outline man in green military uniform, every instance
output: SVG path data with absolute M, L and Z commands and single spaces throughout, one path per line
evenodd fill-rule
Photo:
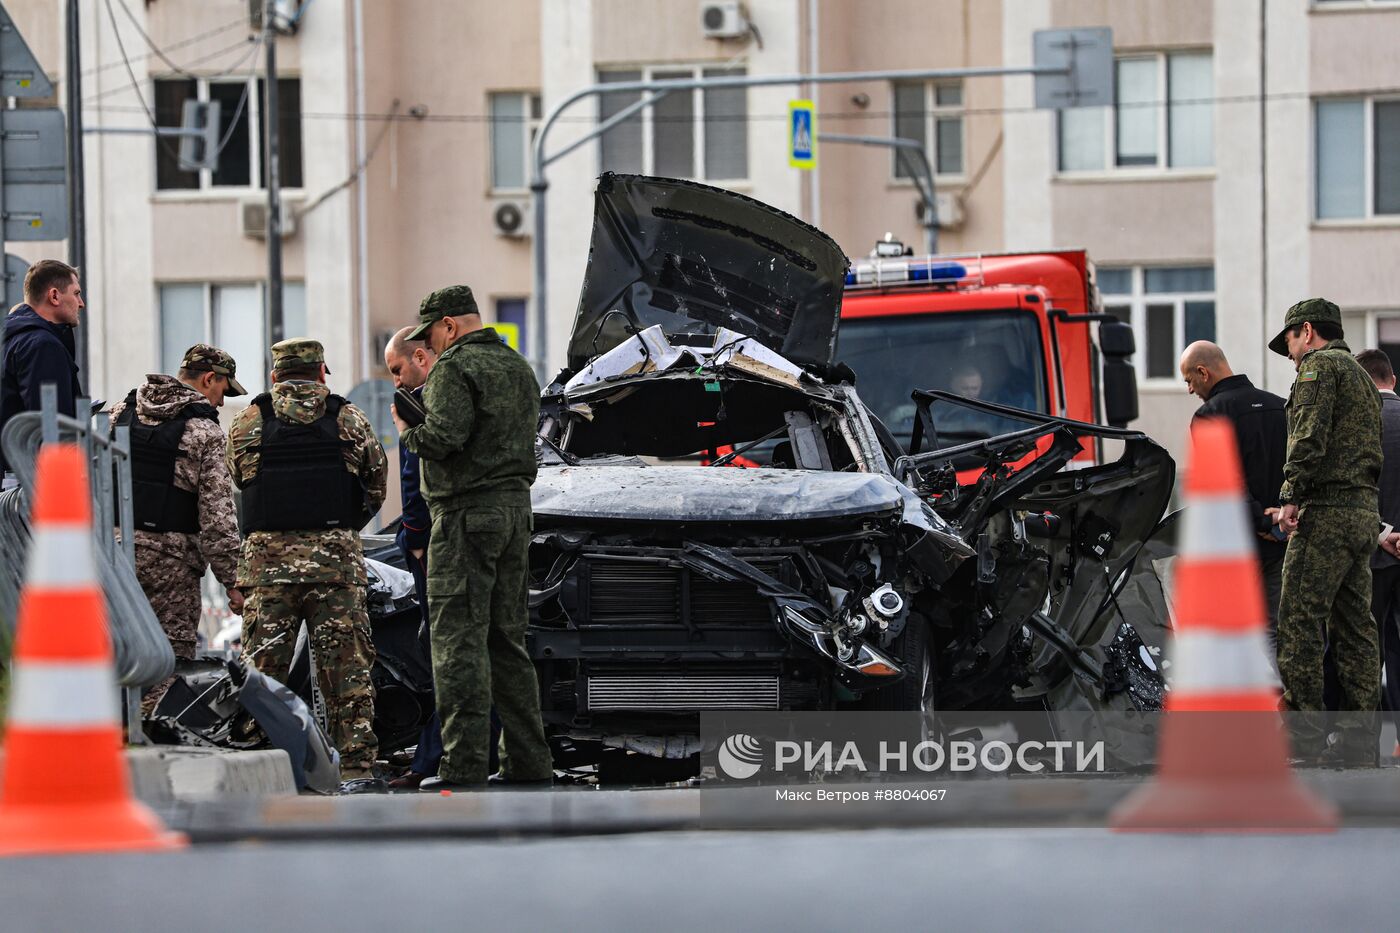
M 441 721 L 444 751 L 437 778 L 423 781 L 422 791 L 487 783 L 492 703 L 501 719 L 504 745 L 500 773 L 493 782 L 544 784 L 553 780 L 552 760 L 541 720 L 537 678 L 526 649 L 528 549 L 532 522 L 530 488 L 537 474 L 534 447 L 539 407 L 539 387 L 529 364 L 482 323 L 470 287 L 454 286 L 434 291 L 421 303 L 418 327 L 406 339 L 427 341 L 439 357 L 424 386 L 425 422 L 412 428 L 396 417 L 404 446 L 420 456 L 421 490 L 432 515 L 427 580 L 436 700 Z
M 330 736 L 339 751 L 346 792 L 372 792 L 383 788 L 371 771 L 378 749 L 373 727 L 374 695 L 369 673 L 375 657 L 365 599 L 367 579 L 358 531 L 383 503 L 387 478 L 387 458 L 365 414 L 326 387 L 324 353 L 319 341 L 297 337 L 273 345 L 272 391 L 258 396 L 233 422 L 228 439 L 228 463 L 235 485 L 242 491 L 241 516 L 245 535 L 236 579 L 246 593 L 242 650 L 262 670 L 279 679 L 287 675 L 300 625 L 306 622 L 317 667 L 317 683 L 326 702 Z
M 1283 329 L 1269 344 L 1271 351 L 1292 358 L 1298 371 L 1287 405 L 1289 433 L 1278 525 L 1291 536 L 1283 567 L 1283 585 L 1279 614 L 1278 657 L 1285 709 L 1306 714 L 1293 723 L 1297 755 L 1309 760 L 1326 752 L 1322 720 L 1324 647 L 1330 644 L 1341 686 L 1340 757 L 1345 764 L 1375 764 L 1378 752 L 1373 713 L 1379 704 L 1380 652 L 1370 609 L 1372 583 L 1369 560 L 1378 545 L 1378 481 L 1382 463 L 1380 397 L 1364 369 L 1357 363 L 1343 338 L 1341 311 L 1329 300 L 1314 298 L 1298 302 L 1287 311 Z

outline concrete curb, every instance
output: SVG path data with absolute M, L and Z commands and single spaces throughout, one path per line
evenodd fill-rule
M 163 746 L 129 747 L 124 750 L 133 796 L 158 810 L 186 801 L 256 799 L 296 795 L 297 791 L 289 758 L 279 749 L 242 751 L 206 748 Z
M 295 795 L 297 790 L 290 761 L 286 753 L 279 749 L 236 751 L 182 747 L 161 749 L 157 752 L 163 760 L 174 800 L 226 799 L 248 797 L 257 798 Z
M 749 830 L 830 828 L 1023 826 L 1028 827 L 1104 827 L 1110 808 L 1147 778 L 1106 775 L 1101 778 L 1038 778 L 955 780 L 938 785 L 805 785 L 791 790 L 860 791 L 911 791 L 911 799 L 845 805 L 821 800 L 778 801 L 775 786 L 597 790 L 559 787 L 551 791 L 489 791 L 448 795 L 409 794 L 382 796 L 249 798 L 176 802 L 162 811 L 172 828 L 187 832 L 196 843 L 251 839 L 360 839 L 585 835 L 695 829 Z M 1400 771 L 1389 769 L 1363 772 L 1306 772 L 1299 778 L 1339 806 L 1345 823 L 1353 826 L 1400 825 Z M 936 801 L 918 796 L 935 786 L 946 790 L 946 797 Z

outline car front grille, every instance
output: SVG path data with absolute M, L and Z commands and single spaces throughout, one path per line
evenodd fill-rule
M 592 674 L 587 679 L 587 706 L 590 711 L 615 711 L 682 712 L 704 710 L 748 709 L 778 709 L 780 705 L 780 679 L 777 674 L 677 673 Z
M 660 624 L 704 626 L 763 625 L 771 622 L 770 600 L 760 595 L 751 584 L 717 582 L 683 568 L 656 564 L 595 559 L 588 561 L 587 612 L 582 622 L 586 625 L 615 625 Z M 776 573 L 781 560 L 753 562 L 765 572 Z

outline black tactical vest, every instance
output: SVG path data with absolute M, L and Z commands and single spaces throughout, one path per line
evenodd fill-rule
M 115 424 L 129 426 L 130 434 L 134 527 L 141 531 L 195 533 L 199 530 L 198 497 L 196 492 L 178 488 L 174 483 L 176 463 L 180 456 L 180 443 L 188 421 L 195 418 L 205 418 L 218 424 L 216 408 L 204 402 L 193 402 L 183 407 L 174 419 L 155 425 L 145 425 L 137 416 L 137 390 L 131 390 L 125 401 L 125 407 Z
M 297 424 L 276 418 L 269 393 L 264 393 L 252 400 L 262 413 L 261 443 L 252 449 L 260 456 L 257 474 L 243 487 L 241 502 L 242 531 L 319 531 L 333 529 L 359 530 L 372 517 L 366 507 L 366 491 L 360 478 L 348 470 L 344 454 L 354 444 L 340 437 L 338 415 L 346 400 L 334 394 L 328 396 L 324 416 L 309 424 Z

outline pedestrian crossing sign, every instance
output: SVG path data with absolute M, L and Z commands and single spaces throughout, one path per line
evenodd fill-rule
M 808 169 L 814 168 L 816 164 L 815 145 L 815 122 L 814 103 L 809 100 L 794 100 L 789 102 L 789 164 L 795 168 Z

